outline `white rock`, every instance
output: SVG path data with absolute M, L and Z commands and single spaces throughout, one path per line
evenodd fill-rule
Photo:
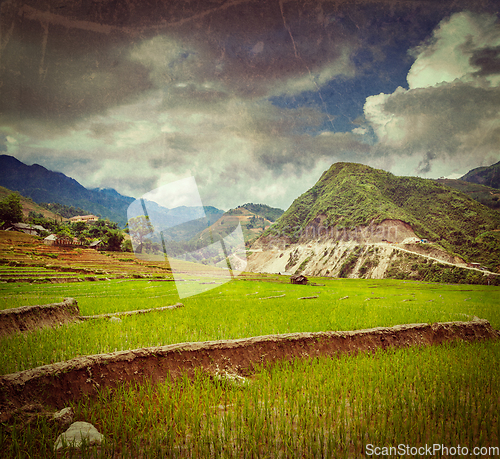
M 114 317 L 112 317 L 108 320 L 113 323 L 120 323 L 123 321 L 120 318 L 116 317 L 112 316 Z
M 71 424 L 73 422 L 74 418 L 74 412 L 72 407 L 67 407 L 57 412 L 52 415 L 52 419 L 60 425 L 62 426 Z
M 91 424 L 86 422 L 73 422 L 65 433 L 60 434 L 55 443 L 54 448 L 54 452 L 62 448 L 67 447 L 80 448 L 84 442 L 87 445 L 100 445 L 104 439 L 104 436 L 98 432 L 96 428 Z

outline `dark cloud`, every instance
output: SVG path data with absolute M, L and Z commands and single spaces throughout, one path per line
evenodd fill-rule
M 432 161 L 436 159 L 437 155 L 434 153 L 429 151 L 425 155 L 424 159 L 419 163 L 415 171 L 417 175 L 420 174 L 424 174 L 424 175 L 430 172 L 432 168 Z
M 412 157 L 413 163 L 405 165 L 405 173 L 431 171 L 443 155 L 457 158 L 473 152 L 483 158 L 491 154 L 499 136 L 497 120 L 500 97 L 493 83 L 498 64 L 498 44 L 487 40 L 482 44 L 464 43 L 462 53 L 480 83 L 472 87 L 466 80 L 437 87 L 407 85 L 408 73 L 416 58 L 428 53 L 431 64 L 439 70 L 440 55 L 433 59 L 432 36 L 444 19 L 458 11 L 497 12 L 492 0 L 462 0 L 386 2 L 378 0 L 328 0 L 306 3 L 301 0 L 190 0 L 79 1 L 75 0 L 11 0 L 0 3 L 0 131 L 0 142 L 10 153 L 61 170 L 89 186 L 111 186 L 135 196 L 189 173 L 195 175 L 210 196 L 224 195 L 225 207 L 256 198 L 286 206 L 297 193 L 312 185 L 330 163 L 339 160 L 369 163 L 384 157 Z M 413 81 L 425 81 L 425 72 L 413 72 Z M 363 111 L 369 96 L 373 96 L 371 112 Z M 481 24 L 493 25 L 493 15 Z
M 469 61 L 470 65 L 481 68 L 476 73 L 476 75 L 481 76 L 496 74 L 500 74 L 500 46 L 492 48 L 486 48 L 480 49 L 475 51 Z

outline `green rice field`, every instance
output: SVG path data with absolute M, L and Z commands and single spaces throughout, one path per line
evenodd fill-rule
M 495 457 L 500 437 L 500 345 L 497 341 L 382 351 L 332 359 L 324 357 L 281 362 L 273 367 L 263 366 L 242 385 L 217 380 L 200 371 L 194 379 L 186 377 L 154 385 L 145 380 L 113 390 L 102 390 L 97 398 L 72 402 L 78 419 L 93 423 L 108 440 L 100 450 L 90 448 L 66 457 L 152 457 L 303 458 L 412 457 L 401 452 L 428 445 L 468 448 L 469 457 Z M 317 285 L 290 285 L 286 277 L 266 276 L 259 280 L 242 279 L 219 285 L 203 294 L 183 299 L 184 308 L 124 317 L 120 324 L 104 319 L 86 321 L 0 339 L 0 372 L 5 374 L 83 355 L 183 342 L 228 339 L 280 333 L 359 329 L 400 324 L 471 320 L 475 317 L 489 320 L 494 328 L 500 329 L 500 287 L 476 285 L 454 285 L 391 280 L 337 279 L 312 279 Z M 142 279 L 118 280 L 56 284 L 0 283 L 0 308 L 59 302 L 68 296 L 77 299 L 82 316 L 167 306 L 180 302 L 174 283 Z M 0 447 L 12 457 L 55 457 L 51 447 L 61 430 L 41 417 L 26 426 L 21 418 L 13 425 L 0 425 Z M 430 457 L 450 457 L 442 448 Z M 298 299 L 309 295 L 318 298 Z
M 182 301 L 185 308 L 126 317 L 119 324 L 104 320 L 88 321 L 1 338 L 0 373 L 6 374 L 79 356 L 184 342 L 230 339 L 281 333 L 352 330 L 409 323 L 425 323 L 470 320 L 474 317 L 489 320 L 494 328 L 500 328 L 499 287 L 432 284 L 392 280 L 316 279 L 319 286 L 279 283 L 277 276 L 266 281 L 238 280 L 223 284 L 202 294 L 186 298 Z M 40 285 L 22 284 L 0 284 L 2 309 L 24 305 L 43 304 L 62 301 L 66 297 L 74 297 L 78 302 L 81 315 L 93 315 L 166 306 L 179 302 L 174 282 L 159 282 L 143 280 L 115 280 L 111 281 Z M 304 296 L 318 296 L 312 299 L 297 299 Z

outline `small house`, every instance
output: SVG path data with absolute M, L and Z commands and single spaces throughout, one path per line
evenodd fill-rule
M 480 263 L 467 263 L 467 267 L 472 268 L 480 269 L 479 268 L 481 267 Z
M 306 277 L 302 275 L 292 275 L 290 278 L 290 282 L 293 284 L 306 285 L 308 281 L 307 277 Z
M 101 240 L 97 240 L 91 242 L 88 247 L 97 250 L 103 250 L 104 246 Z
M 58 236 L 55 234 L 51 234 L 44 239 L 44 243 L 47 245 L 58 246 L 80 246 L 83 244 L 76 238 L 74 238 L 70 236 Z
M 55 241 L 57 240 L 57 236 L 54 234 L 52 234 L 44 238 L 44 244 L 49 245 L 55 245 Z

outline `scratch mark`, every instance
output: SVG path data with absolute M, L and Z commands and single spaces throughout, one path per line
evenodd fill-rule
M 222 5 L 182 19 L 172 22 L 164 20 L 154 25 L 136 27 L 116 26 L 88 21 L 72 19 L 65 16 L 45 11 L 41 11 L 28 5 L 24 5 L 19 11 L 19 15 L 24 15 L 26 19 L 49 23 L 55 25 L 60 25 L 67 28 L 73 28 L 106 34 L 110 34 L 114 32 L 127 33 L 133 35 L 137 35 L 149 31 L 158 31 L 166 27 L 172 27 L 181 26 L 185 24 L 238 5 L 252 2 L 254 0 L 235 0 L 231 2 L 227 2 Z M 128 2 L 129 6 L 132 4 Z
M 0 27 L 0 60 L 1 62 L 2 53 L 3 51 L 6 47 L 9 42 L 13 32 L 14 26 L 14 20 L 10 28 L 5 35 L 5 36 L 2 40 L 2 32 Z
M 90 21 L 77 20 L 68 18 L 64 16 L 46 11 L 40 11 L 28 5 L 24 5 L 19 11 L 19 15 L 24 15 L 25 19 L 38 21 L 44 23 L 56 25 L 60 25 L 67 28 L 73 28 L 91 31 L 93 32 L 109 34 L 114 31 L 122 31 L 124 27 L 117 27 L 109 25 L 95 23 Z
M 328 112 L 327 106 L 325 101 L 322 96 L 320 88 L 309 67 L 298 53 L 295 41 L 292 33 L 290 28 L 287 23 L 284 15 L 283 4 L 283 0 L 279 0 L 279 4 L 284 26 L 288 33 L 291 39 L 293 45 L 295 57 L 301 61 L 307 70 L 309 74 L 310 78 L 312 82 L 315 86 L 319 97 L 321 101 L 324 108 L 325 113 L 333 129 L 334 129 L 333 121 L 334 119 Z
M 42 53 L 41 60 L 39 68 L 39 74 L 43 82 L 47 73 L 48 68 L 44 68 L 44 62 L 46 51 L 49 32 L 49 23 L 45 22 L 41 24 L 43 28 L 44 34 L 43 32 L 42 47 Z
M 286 30 L 287 30 L 292 42 L 294 50 L 295 57 L 299 60 L 299 57 L 294 39 L 290 28 L 287 23 L 285 19 L 283 8 L 283 0 L 279 0 L 279 4 L 282 17 L 284 26 Z

